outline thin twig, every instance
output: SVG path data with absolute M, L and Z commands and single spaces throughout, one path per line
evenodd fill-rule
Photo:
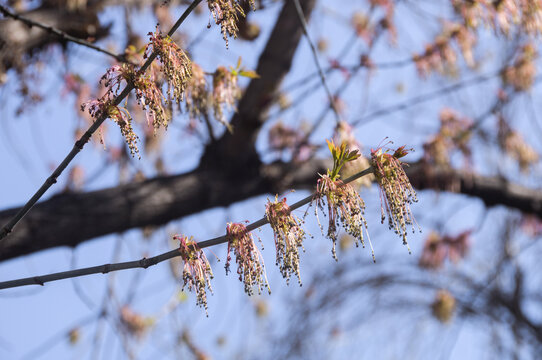
M 316 66 L 320 77 L 320 79 L 328 97 L 330 107 L 334 112 L 337 124 L 341 123 L 341 118 L 335 104 L 334 98 L 327 84 L 324 72 L 319 62 L 318 58 L 317 51 L 308 33 L 308 25 L 304 16 L 299 0 L 294 0 L 295 7 L 305 36 L 310 47 L 314 60 Z
M 50 274 L 0 282 L 0 289 L 4 289 L 29 285 L 43 285 L 48 282 L 88 275 L 101 273 L 105 274 L 114 271 L 138 268 L 144 268 L 144 269 L 170 259 L 181 255 L 178 249 L 175 249 L 150 258 L 143 258 L 139 260 L 119 263 L 105 264 L 103 265 Z M 228 241 L 228 237 L 225 235 L 215 238 L 203 241 L 197 243 L 198 248 L 204 248 L 224 243 Z M 311 202 L 316 195 L 316 192 L 290 206 L 290 211 L 295 210 Z M 345 184 L 353 181 L 361 177 L 369 174 L 373 172 L 372 166 L 344 180 Z M 268 223 L 267 217 L 261 219 L 246 226 L 247 231 L 252 231 Z
M 63 40 L 72 42 L 92 49 L 112 57 L 121 62 L 129 62 L 126 58 L 124 54 L 116 54 L 95 45 L 89 42 L 79 38 L 70 35 L 63 31 L 53 27 L 35 21 L 31 19 L 16 13 L 12 12 L 2 5 L 0 5 L 0 11 L 4 16 L 9 17 L 15 20 L 21 21 L 29 27 L 37 27 L 41 29 L 50 34 L 54 35 Z
M 83 148 L 93 134 L 108 117 L 105 111 L 89 128 L 74 145 L 71 151 L 32 197 L 2 229 L 0 232 L 0 240 L 4 239 L 13 229 L 13 228 L 26 214 L 52 185 L 56 183 L 57 179 L 75 157 Z M 172 36 L 177 29 L 194 9 L 202 0 L 194 0 L 177 21 L 168 33 L 168 36 Z M 111 105 L 115 106 L 120 104 L 123 99 L 126 98 L 134 87 L 130 81 L 120 94 L 112 101 Z M 139 70 L 144 73 L 157 56 L 156 52 L 153 52 Z

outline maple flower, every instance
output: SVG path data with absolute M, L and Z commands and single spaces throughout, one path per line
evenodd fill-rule
M 266 205 L 266 217 L 270 224 L 273 230 L 276 250 L 276 263 L 279 268 L 282 275 L 289 284 L 289 279 L 292 273 L 295 273 L 298 278 L 299 284 L 301 284 L 299 265 L 299 248 L 303 248 L 303 241 L 306 235 L 301 226 L 301 220 L 296 217 L 291 211 L 284 197 L 280 202 L 276 197 L 274 202 L 268 201 Z
M 342 226 L 343 229 L 355 239 L 356 246 L 359 246 L 359 241 L 364 247 L 363 227 L 367 233 L 367 223 L 364 217 L 365 204 L 358 192 L 349 184 L 343 183 L 339 178 L 339 171 L 346 162 L 354 160 L 360 156 L 357 150 L 350 151 L 344 142 L 340 147 L 335 145 L 332 141 L 328 141 L 328 146 L 332 154 L 334 161 L 333 169 L 325 175 L 320 175 L 320 179 L 317 182 L 316 194 L 313 200 L 316 204 L 315 213 L 318 218 L 317 209 L 324 211 L 324 204 L 327 202 L 328 229 L 326 237 L 333 241 L 332 254 L 335 260 L 338 260 L 336 254 L 336 243 L 338 236 L 338 226 Z
M 132 119 L 127 109 L 112 104 L 110 100 L 105 100 L 106 95 L 99 99 L 91 100 L 86 102 L 81 105 L 81 110 L 83 111 L 88 108 L 89 115 L 95 119 L 96 119 L 103 115 L 105 115 L 112 119 L 118 125 L 125 140 L 130 150 L 132 156 L 139 155 L 139 151 L 137 145 L 138 137 L 133 130 L 132 123 Z
M 246 15 L 241 5 L 241 0 L 208 0 L 208 6 L 216 24 L 221 26 L 221 31 L 227 48 L 229 44 L 228 37 L 232 37 L 237 38 L 238 30 L 238 16 L 246 17 Z M 254 10 L 255 8 L 254 0 L 248 0 L 248 1 Z M 210 28 L 210 22 L 208 26 Z
M 374 174 L 380 190 L 382 222 L 383 224 L 387 214 L 389 228 L 392 229 L 403 238 L 403 244 L 408 246 L 407 239 L 407 226 L 410 225 L 414 226 L 415 221 L 410 208 L 410 204 L 417 201 L 416 194 L 403 168 L 402 163 L 399 159 L 408 153 L 404 146 L 400 146 L 393 154 L 388 153 L 389 150 L 382 151 L 382 146 L 376 150 L 371 150 L 371 164 L 374 170 Z
M 472 230 L 466 230 L 455 236 L 446 235 L 442 235 L 436 232 L 431 232 L 425 242 L 419 262 L 419 266 L 424 268 L 436 270 L 442 267 L 446 258 L 455 263 L 464 258 L 467 254 L 470 247 Z
M 124 305 L 121 309 L 120 314 L 120 322 L 130 335 L 136 336 L 137 338 L 141 338 L 149 328 L 151 326 L 154 324 L 154 320 L 149 317 L 145 317 L 138 313 L 132 310 L 128 305 Z
M 528 171 L 531 167 L 533 165 L 539 161 L 539 156 L 535 149 L 530 145 L 528 144 L 520 133 L 512 129 L 502 116 L 500 115 L 498 125 L 498 143 L 502 150 L 506 152 L 511 157 L 516 160 L 522 172 Z
M 435 299 L 431 306 L 433 315 L 437 318 L 440 322 L 445 323 L 449 322 L 453 315 L 456 307 L 456 300 L 450 292 L 446 290 L 442 289 L 437 292 Z
M 235 109 L 235 104 L 242 94 L 237 83 L 238 77 L 234 71 L 230 71 L 224 67 L 218 67 L 213 75 L 213 91 L 212 95 L 214 115 L 216 119 L 227 127 L 230 132 L 233 130 L 230 124 L 226 120 L 224 113 L 224 109 Z
M 155 33 L 149 32 L 150 42 L 145 50 L 145 57 L 149 57 L 152 52 L 156 53 L 163 67 L 163 72 L 167 79 L 168 85 L 168 97 L 174 99 L 177 103 L 182 101 L 187 84 L 192 75 L 192 68 L 191 61 L 182 49 L 172 40 L 170 36 L 161 34 L 158 27 Z
M 263 258 L 254 241 L 252 234 L 246 228 L 246 226 L 240 223 L 227 223 L 228 248 L 226 266 L 225 264 L 226 274 L 230 272 L 230 263 L 231 259 L 230 252 L 232 249 L 236 258 L 236 262 L 238 267 L 237 272 L 240 281 L 244 283 L 245 287 L 245 291 L 249 296 L 254 294 L 253 287 L 257 286 L 259 295 L 266 286 L 270 294 L 271 291 L 267 280 Z
M 536 67 L 535 62 L 538 57 L 538 54 L 533 44 L 525 44 L 520 50 L 517 57 L 512 65 L 508 66 L 502 71 L 501 76 L 504 84 L 512 86 L 517 91 L 526 91 L 532 88 L 535 80 L 536 72 Z
M 188 289 L 191 291 L 195 291 L 197 295 L 197 305 L 204 307 L 208 317 L 207 297 L 206 286 L 212 294 L 212 289 L 210 281 L 213 277 L 213 274 L 209 262 L 204 254 L 203 250 L 199 249 L 196 242 L 184 236 L 177 235 L 173 238 L 180 241 L 179 251 L 184 262 L 183 275 L 183 288 L 188 285 Z
M 186 91 L 186 108 L 191 118 L 199 118 L 203 114 L 207 114 L 207 109 L 209 105 L 209 97 L 207 89 L 207 83 L 205 79 L 205 73 L 199 65 L 192 63 L 192 76 L 187 84 Z

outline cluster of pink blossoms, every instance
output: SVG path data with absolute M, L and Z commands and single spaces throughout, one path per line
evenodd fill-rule
M 359 241 L 364 246 L 363 228 L 367 229 L 367 223 L 364 217 L 365 203 L 359 194 L 350 184 L 346 184 L 339 179 L 339 173 L 344 164 L 360 157 L 358 150 L 348 150 L 344 141 L 340 146 L 336 146 L 333 142 L 328 141 L 328 146 L 334 161 L 333 169 L 325 175 L 321 175 L 317 182 L 316 194 L 313 200 L 316 203 L 315 214 L 318 219 L 318 209 L 324 211 L 324 204 L 327 203 L 328 229 L 326 236 L 332 241 L 332 255 L 337 261 L 336 250 L 336 243 L 338 236 L 338 227 L 342 226 L 345 231 L 355 239 L 356 246 L 359 246 Z
M 145 51 L 145 57 L 149 56 L 152 53 L 156 53 L 163 67 L 162 70 L 168 82 L 168 96 L 178 103 L 182 101 L 184 92 L 188 82 L 192 75 L 192 65 L 190 60 L 183 50 L 167 35 L 162 35 L 157 27 L 156 33 L 149 33 L 150 41 Z
M 470 247 L 471 240 L 470 239 L 471 231 L 467 230 L 455 236 L 445 235 L 441 235 L 436 232 L 431 232 L 425 241 L 421 257 L 420 256 L 419 265 L 424 268 L 431 269 L 437 269 L 442 267 L 447 258 L 455 263 L 465 257 Z
M 439 114 L 440 126 L 439 132 L 423 145 L 424 151 L 423 161 L 428 165 L 446 168 L 450 167 L 450 158 L 452 153 L 457 150 L 462 154 L 466 161 L 470 161 L 471 155 L 470 145 L 469 145 L 472 133 L 472 120 L 459 114 L 448 108 L 443 108 Z
M 246 17 L 246 15 L 241 5 L 242 0 L 208 0 L 208 7 L 213 17 L 216 24 L 221 26 L 221 32 L 228 48 L 228 37 L 232 37 L 236 38 L 239 30 L 238 27 L 238 16 Z M 255 7 L 254 0 L 247 0 L 254 10 Z M 208 27 L 210 27 L 209 23 Z
M 115 99 L 119 96 L 122 85 L 131 84 L 135 89 L 137 102 L 146 112 L 148 122 L 153 124 L 155 131 L 162 126 L 167 127 L 169 116 L 163 104 L 165 99 L 158 82 L 153 71 L 144 72 L 136 66 L 129 64 L 113 65 L 102 77 L 100 83 L 106 88 L 106 92 L 101 98 L 83 103 L 81 107 L 83 111 L 88 108 L 89 114 L 95 119 L 104 116 L 109 117 L 119 125 L 122 134 L 133 156 L 139 153 L 137 146 L 138 136 L 133 132 L 132 119 L 127 109 L 114 104 Z M 168 95 L 178 102 L 182 100 L 186 85 L 192 73 L 191 62 L 185 54 L 169 37 L 161 35 L 158 29 L 155 34 L 151 33 L 151 41 L 145 51 L 145 56 L 149 56 L 151 52 L 156 53 L 162 64 L 162 70 L 168 83 Z
M 227 259 L 225 267 L 227 274 L 230 270 L 230 263 L 231 259 L 230 252 L 233 250 L 238 268 L 237 272 L 240 281 L 244 283 L 245 287 L 245 291 L 249 296 L 254 294 L 253 288 L 257 287 L 259 295 L 265 287 L 271 292 L 266 276 L 263 258 L 254 241 L 252 233 L 247 230 L 246 226 L 240 223 L 227 223 L 228 248 Z
M 299 248 L 303 248 L 303 241 L 306 236 L 305 232 L 300 225 L 302 221 L 293 214 L 286 202 L 286 197 L 280 201 L 276 198 L 274 202 L 268 201 L 266 208 L 266 217 L 270 224 L 273 230 L 276 250 L 276 264 L 279 268 L 282 275 L 289 284 L 290 275 L 294 273 L 298 278 L 300 286 L 301 284 L 299 265 Z
M 420 54 L 414 55 L 413 59 L 418 72 L 421 77 L 425 78 L 433 72 L 437 72 L 441 74 L 454 75 L 457 71 L 457 65 L 458 57 L 453 46 L 454 42 L 457 44 L 467 65 L 473 67 L 475 63 L 472 50 L 476 42 L 476 37 L 474 33 L 462 25 L 454 23 L 444 23 L 442 33 L 438 35 L 433 43 L 426 45 L 425 51 Z
M 534 35 L 542 33 L 542 5 L 539 0 L 501 0 L 497 1 L 491 0 L 451 0 L 454 9 L 464 20 L 465 26 L 475 28 L 482 24 L 491 27 L 505 35 L 509 35 L 513 26 L 519 27 L 521 31 Z
M 206 287 L 212 292 L 210 280 L 214 277 L 209 263 L 202 249 L 199 249 L 196 242 L 184 236 L 174 236 L 175 239 L 180 241 L 179 251 L 184 262 L 183 275 L 183 288 L 188 285 L 188 289 L 191 291 L 195 291 L 197 295 L 197 305 L 204 307 L 207 314 L 207 296 Z
M 384 151 L 380 148 L 371 151 L 371 165 L 374 170 L 374 174 L 380 190 L 382 221 L 383 224 L 387 215 L 388 223 L 390 229 L 392 229 L 403 238 L 403 244 L 408 245 L 407 240 L 408 224 L 414 226 L 415 221 L 409 205 L 417 201 L 416 194 L 403 168 L 402 163 L 399 159 L 409 153 L 403 146 L 395 150 L 393 154 L 389 154 L 388 150 Z

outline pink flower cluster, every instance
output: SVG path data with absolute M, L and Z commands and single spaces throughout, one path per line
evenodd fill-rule
M 419 261 L 419 265 L 424 268 L 433 269 L 437 269 L 442 267 L 446 258 L 455 263 L 465 257 L 470 247 L 470 242 L 471 230 L 467 230 L 455 236 L 441 235 L 435 232 L 430 233 L 425 242 L 421 256 Z
M 183 288 L 188 285 L 188 289 L 191 291 L 195 291 L 197 295 L 197 305 L 204 307 L 207 314 L 207 296 L 206 287 L 212 292 L 210 280 L 214 277 L 209 263 L 204 253 L 191 238 L 189 239 L 185 236 L 177 235 L 173 238 L 180 241 L 179 251 L 184 262 L 183 275 Z
M 263 258 L 255 243 L 252 235 L 242 223 L 227 223 L 228 248 L 226 266 L 226 273 L 230 272 L 230 263 L 231 259 L 230 252 L 233 251 L 236 261 L 238 267 L 237 272 L 240 281 L 244 283 L 245 292 L 250 296 L 254 294 L 253 287 L 257 287 L 259 295 L 266 286 L 270 294 L 271 291 L 267 280 Z
M 417 201 L 416 194 L 403 168 L 402 163 L 399 159 L 405 156 L 408 152 L 403 145 L 395 150 L 393 154 L 388 153 L 389 150 L 384 151 L 380 148 L 371 151 L 371 166 L 373 167 L 376 180 L 379 186 L 381 203 L 382 224 L 383 224 L 387 214 L 389 228 L 392 229 L 403 238 L 403 244 L 407 246 L 407 229 L 408 225 L 412 225 L 414 230 L 415 220 L 410 208 L 410 204 Z
M 303 241 L 306 235 L 301 226 L 301 220 L 296 217 L 291 211 L 286 202 L 286 197 L 281 200 L 275 199 L 274 203 L 268 200 L 266 207 L 266 217 L 270 224 L 273 230 L 276 250 L 276 264 L 279 268 L 282 275 L 288 283 L 292 272 L 297 276 L 301 286 L 299 263 L 299 248 L 303 248 Z
M 467 162 L 471 159 L 471 150 L 469 144 L 472 133 L 471 131 L 472 121 L 468 118 L 462 117 L 451 109 L 444 108 L 439 115 L 441 125 L 438 133 L 423 145 L 424 149 L 423 161 L 428 165 L 447 168 L 450 166 L 450 156 L 454 151 L 459 150 Z
M 229 46 L 228 37 L 232 37 L 236 38 L 239 30 L 238 27 L 238 16 L 246 17 L 246 15 L 241 4 L 241 0 L 208 0 L 208 7 L 213 17 L 216 24 L 221 26 L 221 31 L 227 47 Z M 253 9 L 255 8 L 254 0 L 248 0 Z M 208 27 L 210 27 L 209 23 Z
M 182 101 L 184 92 L 188 81 L 192 75 L 192 67 L 191 62 L 185 53 L 169 36 L 161 34 L 157 27 L 155 33 L 149 32 L 150 42 L 147 46 L 145 53 L 146 58 L 152 53 L 156 53 L 163 67 L 162 70 L 168 82 L 168 97 L 178 103 Z
M 454 40 L 459 47 L 467 65 L 473 67 L 475 63 L 472 50 L 476 41 L 476 37 L 472 31 L 462 25 L 453 23 L 444 23 L 443 32 L 437 37 L 433 43 L 426 45 L 425 51 L 421 54 L 414 55 L 413 59 L 418 72 L 421 77 L 425 78 L 433 72 L 437 72 L 441 74 L 450 75 L 455 75 L 457 72 L 457 61 L 458 57 L 453 46 Z
M 332 255 L 337 261 L 336 250 L 336 243 L 338 236 L 338 227 L 340 226 L 355 239 L 356 246 L 359 246 L 359 241 L 363 247 L 364 245 L 363 228 L 367 229 L 367 223 L 364 217 L 365 204 L 358 192 L 349 184 L 344 183 L 338 179 L 334 180 L 328 175 L 322 175 L 317 183 L 316 195 L 313 201 L 316 201 L 315 214 L 318 217 L 317 209 L 324 211 L 324 203 L 327 203 L 328 229 L 326 236 L 332 241 Z

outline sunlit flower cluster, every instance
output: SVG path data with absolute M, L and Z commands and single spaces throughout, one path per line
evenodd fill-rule
M 197 305 L 204 307 L 207 313 L 207 297 L 206 286 L 212 294 L 212 289 L 210 281 L 213 277 L 213 274 L 209 263 L 204 253 L 191 238 L 189 239 L 185 236 L 175 236 L 173 238 L 180 241 L 179 251 L 184 262 L 183 275 L 183 290 L 186 285 L 190 291 L 195 291 L 197 295 Z
M 81 109 L 83 112 L 86 108 L 92 118 L 96 119 L 102 116 L 107 116 L 113 120 L 118 125 L 125 140 L 130 150 L 132 156 L 139 155 L 139 151 L 137 145 L 138 137 L 133 130 L 132 125 L 132 119 L 127 109 L 112 104 L 111 100 L 105 100 L 105 96 L 99 99 L 87 101 L 81 105 Z
M 228 37 L 232 37 L 236 38 L 239 30 L 237 25 L 239 16 L 245 17 L 246 15 L 241 5 L 241 0 L 208 0 L 208 6 L 216 24 L 221 26 L 221 31 L 227 48 L 229 44 Z M 254 0 L 248 0 L 253 9 L 255 8 Z
M 266 286 L 270 294 L 271 291 L 267 280 L 263 258 L 254 241 L 252 233 L 247 230 L 246 226 L 240 223 L 227 223 L 228 248 L 227 259 L 225 267 L 229 274 L 231 257 L 230 252 L 233 250 L 238 268 L 237 272 L 240 281 L 244 283 L 245 292 L 249 295 L 255 294 L 253 288 L 257 287 L 259 295 Z
M 191 62 L 183 50 L 167 35 L 163 36 L 157 28 L 155 33 L 149 32 L 150 41 L 145 51 L 145 55 L 149 57 L 152 52 L 156 53 L 163 67 L 163 71 L 168 83 L 168 97 L 177 102 L 182 101 L 185 89 L 188 81 L 192 75 L 192 67 Z
M 344 183 L 338 179 L 334 180 L 328 175 L 322 175 L 318 181 L 315 198 L 316 206 L 315 211 L 316 217 L 318 208 L 324 212 L 324 203 L 327 203 L 328 228 L 326 236 L 332 241 L 332 255 L 337 261 L 336 250 L 336 242 L 338 238 L 338 227 L 340 226 L 355 239 L 356 246 L 359 246 L 359 241 L 364 246 L 363 228 L 367 229 L 367 223 L 364 217 L 365 204 L 358 192 L 349 184 Z
M 187 84 L 186 91 L 186 108 L 191 118 L 199 118 L 203 115 L 207 114 L 207 110 L 209 106 L 209 95 L 204 70 L 198 65 L 192 62 L 192 76 Z
M 539 0 L 501 0 L 497 1 L 487 0 L 451 0 L 454 9 L 464 20 L 465 26 L 473 28 L 483 25 L 491 27 L 503 34 L 509 35 L 512 27 L 515 26 L 520 27 L 522 31 L 532 35 L 538 34 L 542 32 L 542 5 Z
M 521 170 L 525 172 L 531 168 L 531 166 L 539 161 L 539 155 L 533 147 L 527 143 L 521 134 L 511 128 L 501 115 L 499 119 L 498 128 L 498 143 L 502 150 L 512 158 L 516 160 Z
M 408 153 L 404 146 L 397 148 L 393 154 L 388 153 L 389 149 L 384 151 L 380 148 L 371 151 L 371 164 L 374 170 L 374 174 L 380 190 L 382 221 L 383 224 L 387 214 L 389 228 L 392 229 L 403 238 L 403 244 L 407 245 L 407 226 L 412 225 L 414 230 L 415 221 L 409 205 L 417 201 L 416 194 L 403 168 L 402 162 L 399 159 Z
M 292 152 L 301 146 L 301 143 L 306 136 L 306 131 L 301 128 L 296 128 L 286 125 L 282 121 L 278 121 L 269 129 L 268 134 L 268 138 L 269 148 L 274 151 L 282 153 L 286 151 L 290 151 Z
M 471 154 L 471 150 L 469 144 L 472 132 L 471 133 L 472 122 L 469 118 L 463 117 L 450 109 L 445 108 L 439 113 L 440 124 L 440 128 L 437 134 L 432 137 L 429 141 L 424 144 L 424 152 L 423 161 L 428 164 L 446 168 L 450 166 L 450 157 L 453 151 L 459 150 L 466 160 L 470 160 Z
M 279 268 L 282 275 L 288 283 L 290 277 L 294 272 L 298 279 L 301 285 L 301 281 L 299 267 L 299 248 L 303 248 L 303 241 L 306 235 L 301 226 L 301 220 L 291 213 L 290 209 L 286 202 L 286 197 L 280 201 L 276 198 L 274 202 L 269 201 L 266 205 L 266 217 L 270 225 L 273 230 L 276 250 L 276 263 Z
M 455 236 L 437 234 L 437 232 L 431 232 L 425 241 L 421 256 L 419 261 L 419 265 L 424 268 L 431 269 L 438 269 L 442 267 L 447 258 L 451 261 L 455 263 L 464 258 L 469 251 L 471 240 L 470 241 L 471 231 L 467 230 Z
M 148 329 L 154 322 L 152 318 L 145 317 L 135 312 L 127 305 L 126 305 L 121 308 L 120 315 L 120 322 L 130 335 L 137 336 L 135 337 L 141 338 L 145 333 Z
M 435 299 L 431 306 L 433 316 L 443 323 L 449 322 L 453 315 L 456 307 L 456 300 L 450 292 L 446 290 L 442 289 L 437 292 Z
M 522 47 L 512 65 L 506 67 L 502 72 L 501 76 L 504 84 L 512 87 L 517 91 L 526 91 L 530 89 L 534 83 L 536 72 L 536 66 L 535 61 L 538 57 L 538 54 L 533 44 L 527 44 Z
M 451 75 L 455 75 L 457 71 L 457 63 L 458 57 L 452 43 L 456 42 L 467 65 L 473 67 L 475 63 L 472 50 L 476 42 L 476 37 L 472 31 L 459 24 L 451 23 L 445 23 L 443 27 L 443 32 L 437 37 L 433 43 L 426 45 L 425 51 L 421 54 L 414 55 L 413 59 L 420 76 L 425 77 L 436 71 L 441 74 Z
M 231 125 L 227 121 L 224 112 L 225 109 L 235 109 L 235 104 L 241 95 L 241 91 L 238 85 L 238 75 L 235 71 L 231 71 L 221 66 L 218 67 L 213 75 L 213 91 L 212 95 L 214 115 L 215 119 L 225 125 L 229 131 L 232 131 Z

